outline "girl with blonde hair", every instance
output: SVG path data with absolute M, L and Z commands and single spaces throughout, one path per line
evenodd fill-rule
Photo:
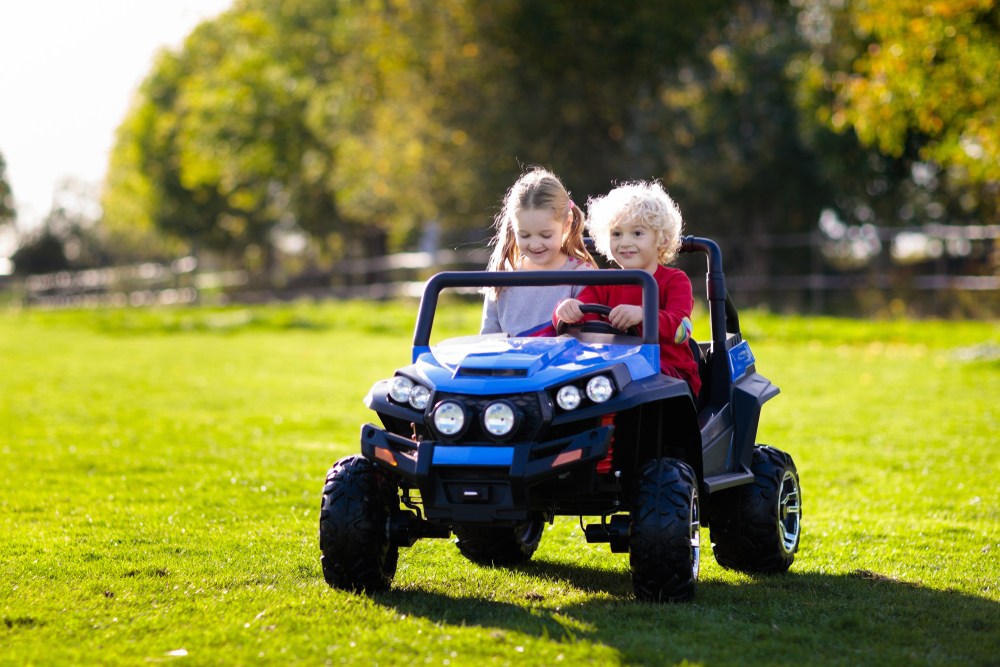
M 574 202 L 558 177 L 543 168 L 535 168 L 522 175 L 506 194 L 502 209 L 495 222 L 496 233 L 492 243 L 494 249 L 488 264 L 487 271 L 550 270 L 582 270 L 595 268 L 594 262 L 583 243 L 584 214 Z M 582 286 L 548 286 L 544 287 L 522 287 L 488 288 L 484 289 L 484 304 L 481 334 L 504 333 L 512 337 L 555 336 L 555 330 L 552 324 L 553 310 L 560 301 L 578 296 Z

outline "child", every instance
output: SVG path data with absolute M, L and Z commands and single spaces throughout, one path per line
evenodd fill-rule
M 487 267 L 488 271 L 545 270 L 573 270 L 594 268 L 593 259 L 585 248 L 582 237 L 584 218 L 581 210 L 572 201 L 561 181 L 547 170 L 536 168 L 521 176 L 507 193 L 502 210 L 495 221 L 496 235 L 492 243 L 495 247 Z M 578 286 L 550 286 L 542 287 L 485 288 L 481 334 L 505 333 L 513 337 L 555 336 L 555 330 L 550 320 L 553 309 L 561 300 L 578 295 L 582 288 Z
M 700 388 L 697 364 L 689 346 L 692 329 L 690 317 L 693 306 L 691 283 L 684 272 L 663 266 L 675 259 L 680 246 L 681 216 L 678 208 L 659 183 L 636 182 L 623 185 L 611 191 L 607 196 L 588 201 L 589 217 L 588 227 L 598 250 L 623 268 L 644 270 L 653 275 L 659 288 L 659 331 L 661 372 L 686 381 L 696 397 Z M 601 304 L 614 307 L 607 319 L 615 327 L 624 330 L 633 325 L 642 326 L 642 291 L 639 286 L 588 286 L 575 298 L 568 299 L 557 305 L 552 322 L 560 320 L 571 323 L 585 319 L 580 310 L 581 303 Z

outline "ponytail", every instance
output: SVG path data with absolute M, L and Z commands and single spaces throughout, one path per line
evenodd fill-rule
M 596 263 L 586 248 L 583 239 L 583 231 L 585 223 L 585 218 L 581 209 L 570 201 L 571 206 L 570 211 L 572 218 L 569 222 L 569 227 L 564 235 L 562 249 L 567 255 L 583 263 L 597 268 Z

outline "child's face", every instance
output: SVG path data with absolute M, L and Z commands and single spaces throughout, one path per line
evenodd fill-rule
M 614 260 L 624 269 L 635 269 L 644 270 L 653 274 L 658 266 L 659 250 L 657 235 L 654 231 L 640 223 L 629 220 L 624 220 L 610 229 L 610 247 Z
M 567 259 L 561 249 L 566 222 L 558 220 L 552 211 L 547 209 L 523 210 L 515 214 L 514 231 L 519 252 L 525 257 L 524 268 L 545 270 L 560 268 Z

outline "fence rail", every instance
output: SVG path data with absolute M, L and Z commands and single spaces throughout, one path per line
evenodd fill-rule
M 489 254 L 486 250 L 455 251 L 445 250 L 434 252 L 406 252 L 372 258 L 345 260 L 325 270 L 310 270 L 306 280 L 280 287 L 268 284 L 264 277 L 242 270 L 198 271 L 198 261 L 189 256 L 164 264 L 154 263 L 33 275 L 24 278 L 0 277 L 0 298 L 43 309 L 160 306 L 197 303 L 261 303 L 294 300 L 300 298 L 324 299 L 418 297 L 423 293 L 424 281 L 430 271 L 461 268 L 483 270 Z M 886 289 L 1000 291 L 1000 275 L 907 275 L 881 272 L 829 274 L 816 272 L 819 266 L 814 263 L 814 273 L 802 275 L 727 275 L 727 283 L 733 291 L 803 291 L 815 294 L 827 291 L 866 289 Z M 875 233 L 880 240 L 891 241 L 901 234 L 921 234 L 938 239 L 999 242 L 1000 225 L 930 225 L 875 229 Z M 763 235 L 753 238 L 755 247 L 780 249 L 809 246 L 814 254 L 832 240 L 820 232 Z M 717 240 L 725 248 L 748 242 L 746 237 L 721 237 Z M 694 276 L 695 289 L 701 292 L 701 280 Z

